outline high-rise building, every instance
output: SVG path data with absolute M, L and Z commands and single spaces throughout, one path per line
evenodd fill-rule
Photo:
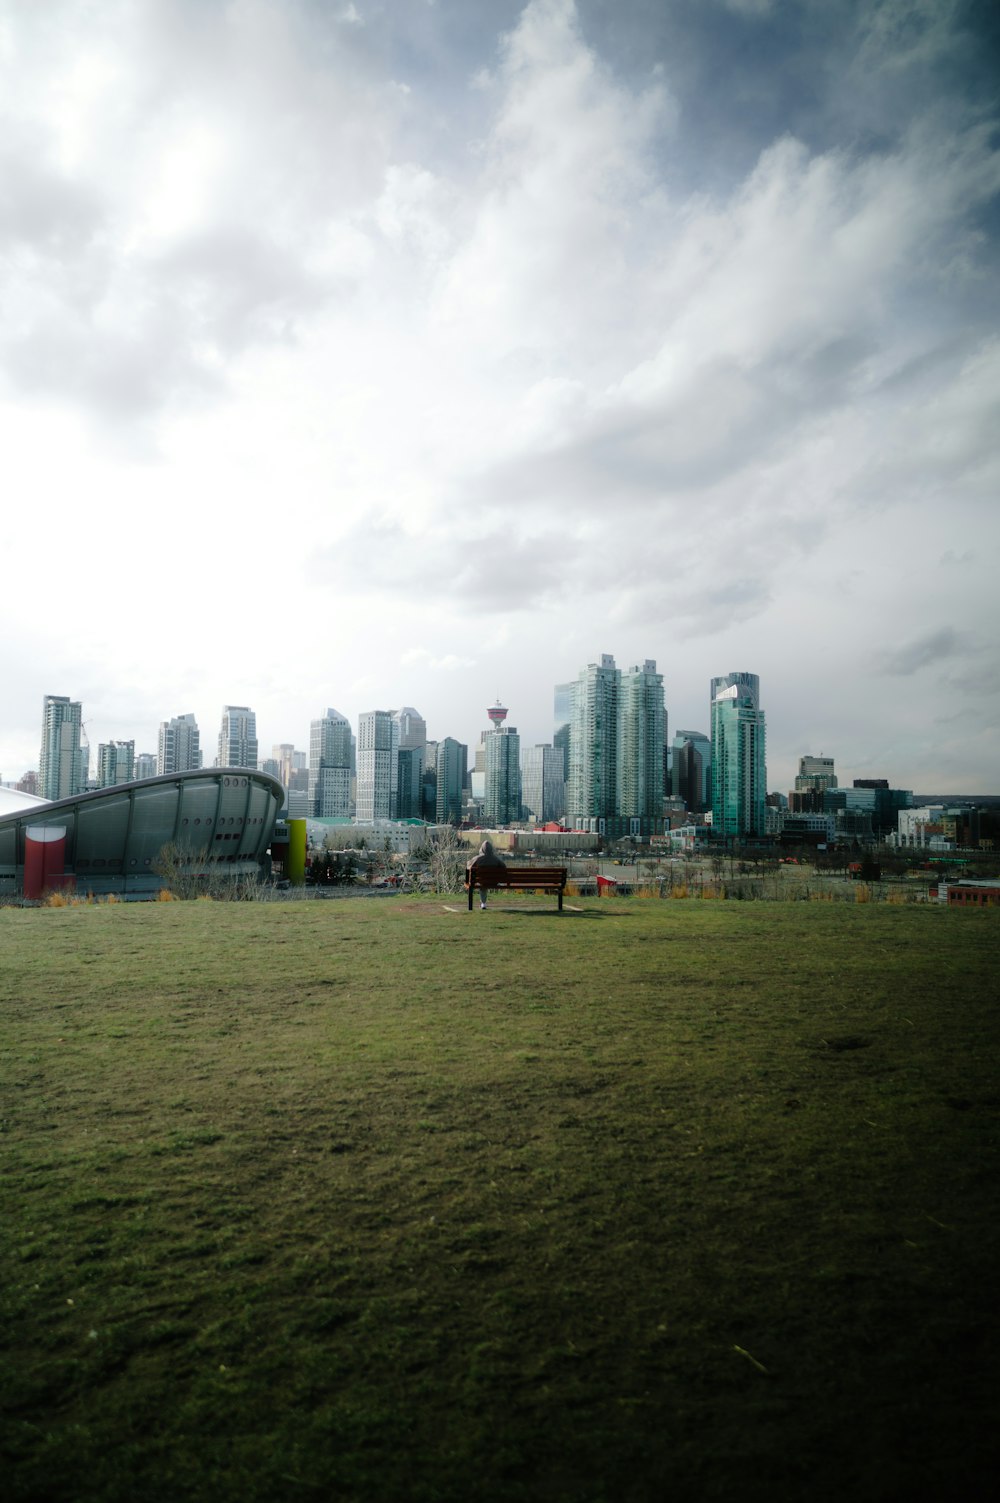
M 471 795 L 473 802 L 481 807 L 485 799 L 486 751 L 486 739 L 489 732 L 484 728 L 480 734 L 480 739 L 474 750 L 472 764 L 469 770 L 469 779 Z
M 422 813 L 422 783 L 427 741 L 425 720 L 413 707 L 405 707 L 393 712 L 397 730 L 396 812 L 399 819 L 420 818 Z
M 258 763 L 258 745 L 255 713 L 246 706 L 227 706 L 223 710 L 218 746 L 217 766 L 251 768 L 256 771 Z
M 468 747 L 449 736 L 437 742 L 436 757 L 436 797 L 435 820 L 438 824 L 459 824 L 461 820 L 468 756 Z
M 202 763 L 202 755 L 200 747 L 200 733 L 194 714 L 184 714 L 160 723 L 158 739 L 157 770 L 160 774 L 174 773 L 200 769 Z M 219 765 L 235 765 L 227 763 Z
M 554 714 L 553 733 L 553 746 L 561 753 L 563 760 L 562 776 L 564 785 L 568 782 L 569 769 L 570 726 L 572 711 L 572 682 L 555 685 L 553 709 Z
M 98 747 L 98 787 L 105 788 L 133 781 L 135 760 L 134 747 L 134 740 L 100 743 Z
M 522 805 L 525 816 L 532 816 L 540 823 L 560 818 L 565 812 L 564 760 L 562 750 L 551 744 L 540 744 L 525 749 L 522 756 Z
M 89 768 L 89 748 L 83 736 L 81 702 L 69 700 L 66 696 L 46 695 L 43 706 L 43 723 L 39 770 L 39 791 L 42 798 L 54 800 L 69 797 L 86 790 Z
M 435 823 L 437 806 L 437 764 L 438 742 L 429 740 L 425 745 L 421 786 L 421 818 L 428 823 Z
M 157 757 L 152 753 L 137 753 L 135 759 L 135 767 L 134 776 L 137 781 L 153 777 L 157 772 Z
M 805 755 L 799 759 L 799 770 L 795 780 L 795 792 L 824 791 L 829 788 L 837 788 L 838 782 L 835 772 L 834 759 L 829 757 Z
M 515 728 L 494 720 L 494 727 L 484 736 L 485 752 L 485 786 L 483 816 L 486 822 L 493 826 L 503 826 L 519 820 L 521 811 L 520 784 L 520 738 Z
M 736 672 L 711 679 L 712 803 L 712 828 L 721 838 L 737 840 L 765 835 L 766 830 L 766 729 L 764 712 L 760 709 L 759 676 L 746 672 Z
M 272 744 L 271 758 L 278 766 L 278 777 L 287 791 L 289 787 L 291 777 L 294 767 L 295 747 L 290 743 Z
M 397 754 L 397 817 L 402 820 L 422 818 L 423 799 L 424 746 L 420 747 L 400 748 Z
M 613 656 L 604 654 L 599 664 L 591 664 L 582 670 L 572 685 L 567 803 L 568 820 L 576 828 L 600 828 L 600 821 L 616 815 L 620 670 L 616 668 Z
M 364 712 L 359 718 L 357 753 L 357 781 L 356 814 L 359 821 L 394 818 L 396 814 L 398 727 L 392 711 L 379 711 Z
M 284 743 L 272 748 L 272 755 L 279 762 L 279 779 L 289 792 L 300 792 L 306 796 L 309 786 L 308 756 L 306 752 L 297 750 L 293 745 Z M 354 737 L 352 732 L 350 737 L 351 749 L 351 777 L 354 773 Z
M 393 712 L 398 728 L 398 747 L 403 750 L 422 749 L 427 742 L 426 723 L 420 713 L 411 707 L 405 707 Z
M 310 723 L 308 802 L 310 816 L 316 818 L 345 818 L 350 816 L 351 792 L 351 729 L 348 719 L 334 708 L 328 708 L 325 716 Z
M 673 739 L 673 752 L 671 772 L 671 793 L 683 801 L 688 811 L 692 813 L 703 813 L 711 804 L 711 741 L 704 733 L 687 730 L 678 730 Z
M 619 689 L 619 721 L 617 737 L 617 812 L 622 818 L 659 819 L 663 814 L 664 780 L 664 748 L 666 741 L 666 716 L 662 675 L 657 672 L 655 661 L 647 659 L 640 668 L 637 664 L 621 674 Z
M 798 774 L 795 779 L 795 786 L 789 795 L 789 809 L 798 814 L 823 811 L 823 795 L 828 790 L 837 789 L 838 781 L 835 774 L 833 758 L 807 755 L 800 757 Z

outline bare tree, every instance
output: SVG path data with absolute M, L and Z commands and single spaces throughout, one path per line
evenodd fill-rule
M 429 862 L 433 889 L 440 893 L 452 894 L 463 888 L 468 852 L 467 847 L 461 842 L 456 830 L 449 826 L 443 826 L 429 833 L 428 843 L 430 848 Z
M 253 900 L 260 896 L 263 883 L 259 871 L 234 873 L 229 864 L 202 851 L 187 849 L 173 842 L 167 842 L 161 849 L 151 868 L 176 897 L 183 900 L 204 897 L 220 900 Z

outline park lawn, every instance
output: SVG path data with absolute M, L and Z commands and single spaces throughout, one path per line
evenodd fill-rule
M 552 898 L 513 898 L 469 915 L 463 897 L 266 904 L 185 903 L 0 911 L 0 1275 L 4 1488 L 9 1499 L 80 1503 L 174 1500 L 606 1500 L 987 1498 L 997 1469 L 998 1324 L 994 1294 L 1000 1237 L 997 969 L 1000 912 L 902 906 L 577 900 L 560 916 Z

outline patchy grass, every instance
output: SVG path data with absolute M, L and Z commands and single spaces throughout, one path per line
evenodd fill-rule
M 175 904 L 0 912 L 0 1108 L 4 1178 L 1 1230 L 5 1495 L 77 1503 L 190 1499 L 487 1500 L 877 1499 L 993 1496 L 998 1334 L 992 1294 L 1000 1237 L 996 982 L 1000 913 L 875 906 L 575 902 L 582 911 L 555 914 L 552 899 L 498 901 L 485 916 L 434 900 L 362 900 L 286 905 Z

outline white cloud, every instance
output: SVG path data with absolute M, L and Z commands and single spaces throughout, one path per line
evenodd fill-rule
M 415 647 L 404 652 L 399 659 L 403 667 L 414 667 L 421 666 L 436 672 L 454 672 L 458 670 L 475 667 L 475 659 L 451 653 L 438 657 L 424 647 Z

